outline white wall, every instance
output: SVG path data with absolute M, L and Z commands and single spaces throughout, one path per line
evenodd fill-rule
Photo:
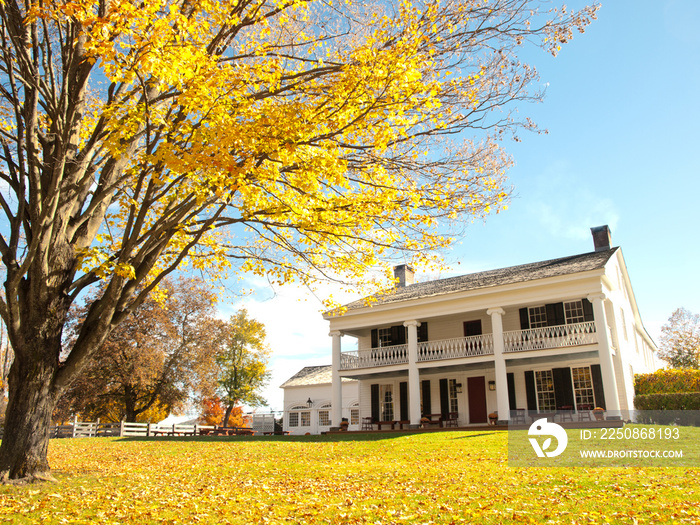
M 288 431 L 293 435 L 318 434 L 330 430 L 330 425 L 323 426 L 319 424 L 319 411 L 324 410 L 331 411 L 331 384 L 314 385 L 284 388 L 284 405 L 283 430 Z M 344 381 L 342 385 L 342 417 L 350 418 L 350 412 L 353 405 L 358 402 L 358 381 Z M 310 420 L 310 426 L 289 427 L 289 410 L 295 406 L 306 406 L 309 398 L 313 401 L 311 408 L 306 408 L 303 412 L 309 412 Z M 359 424 L 350 426 L 348 430 L 359 430 Z M 325 404 L 329 407 L 324 408 Z

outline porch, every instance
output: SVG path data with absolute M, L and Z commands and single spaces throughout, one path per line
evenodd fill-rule
M 575 323 L 527 329 L 503 331 L 503 353 L 508 354 L 597 344 L 595 321 Z M 423 363 L 455 359 L 478 358 L 494 355 L 494 337 L 492 333 L 430 341 L 418 342 L 417 363 Z M 408 343 L 360 350 L 344 351 L 340 353 L 340 371 L 346 371 L 395 365 L 409 364 Z

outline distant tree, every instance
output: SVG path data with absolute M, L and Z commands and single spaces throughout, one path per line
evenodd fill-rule
M 269 355 L 269 350 L 265 343 L 266 332 L 263 324 L 249 317 L 246 309 L 240 310 L 226 322 L 220 321 L 217 326 L 216 355 L 217 374 L 216 379 L 219 393 L 226 410 L 223 421 L 224 426 L 228 426 L 231 413 L 237 405 L 260 406 L 267 404 L 258 391 L 266 384 L 269 377 L 267 366 Z
M 679 308 L 673 312 L 667 323 L 662 328 L 662 334 L 658 354 L 661 359 L 665 361 L 673 368 L 700 368 L 700 315 L 692 313 L 684 308 Z
M 221 425 L 224 414 L 224 408 L 219 397 L 218 396 L 206 397 L 201 400 L 201 413 L 200 417 L 204 425 Z
M 93 354 L 86 367 L 59 403 L 63 416 L 67 406 L 69 411 L 91 419 L 98 418 L 110 421 L 126 420 L 132 422 L 146 417 L 150 420 L 176 408 L 187 400 L 192 393 L 207 390 L 206 379 L 212 373 L 207 369 L 213 366 L 211 339 L 213 335 L 207 331 L 212 327 L 215 295 L 198 279 L 181 279 L 166 283 L 162 302 L 151 296 L 113 331 L 107 341 Z

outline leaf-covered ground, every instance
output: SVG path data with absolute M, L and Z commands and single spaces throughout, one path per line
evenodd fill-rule
M 700 468 L 512 468 L 507 465 L 507 432 L 472 432 L 411 434 L 352 435 L 260 438 L 122 439 L 98 438 L 51 440 L 50 461 L 59 483 L 0 487 L 0 523 L 174 523 L 504 523 L 700 523 Z

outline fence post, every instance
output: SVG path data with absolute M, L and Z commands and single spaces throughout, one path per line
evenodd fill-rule
M 97 418 L 97 420 L 95 426 L 95 436 L 93 437 L 99 437 L 99 432 L 100 418 Z
M 150 421 L 147 425 L 147 432 L 146 437 L 151 437 L 151 425 Z
M 197 423 L 195 423 L 193 429 L 193 435 L 196 436 L 198 435 Z
M 78 419 L 77 415 L 74 415 L 73 422 L 72 434 L 72 438 L 75 438 L 76 436 L 76 431 Z
M 119 437 L 123 437 L 124 435 L 125 425 L 125 421 L 122 419 L 120 422 Z

